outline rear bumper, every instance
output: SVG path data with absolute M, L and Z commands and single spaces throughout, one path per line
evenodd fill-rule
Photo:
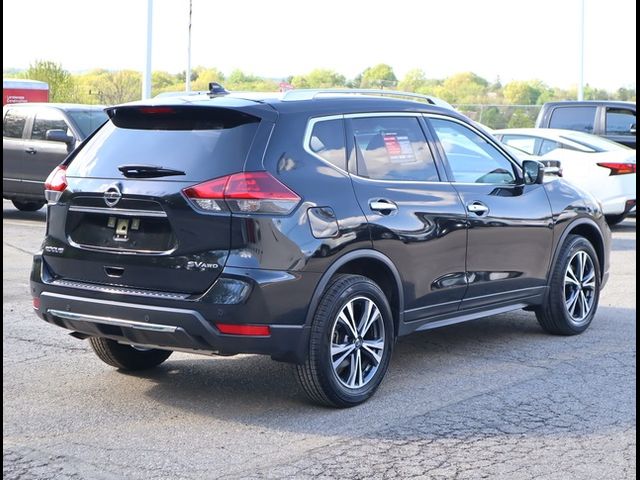
M 36 254 L 31 279 L 31 294 L 40 300 L 35 313 L 45 321 L 83 335 L 107 338 L 128 344 L 205 354 L 231 355 L 241 353 L 266 354 L 277 360 L 298 363 L 303 362 L 308 348 L 309 327 L 305 325 L 306 309 L 315 285 L 315 275 L 308 279 L 303 276 L 281 275 L 275 276 L 265 271 L 246 269 L 235 274 L 236 279 L 241 272 L 247 282 L 253 276 L 250 296 L 241 304 L 230 305 L 212 303 L 206 296 L 198 300 L 153 298 L 94 291 L 53 284 L 43 279 L 42 257 Z M 267 325 L 271 333 L 267 336 L 257 336 L 224 334 L 216 327 L 217 323 L 234 324 Z M 284 299 L 288 305 L 287 315 L 282 314 Z M 290 307 L 300 302 L 298 310 Z M 296 290 L 300 296 L 290 294 Z

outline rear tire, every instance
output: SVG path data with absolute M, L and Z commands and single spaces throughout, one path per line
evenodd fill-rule
M 304 363 L 295 367 L 298 380 L 309 398 L 319 404 L 341 408 L 354 406 L 364 402 L 373 395 L 380 384 L 388 367 L 394 342 L 393 318 L 387 298 L 377 284 L 367 277 L 356 275 L 338 275 L 332 279 L 322 297 L 313 317 L 308 354 Z
M 24 201 L 12 200 L 13 205 L 20 211 L 31 212 L 39 210 L 44 206 L 45 202 L 41 201 Z
M 157 349 L 140 350 L 128 345 L 121 344 L 113 340 L 96 337 L 89 337 L 89 343 L 100 360 L 111 366 L 124 370 L 130 370 L 132 371 L 150 369 L 159 365 L 167 359 L 173 352 Z
M 539 323 L 546 332 L 557 335 L 573 335 L 581 333 L 588 328 L 595 315 L 598 306 L 600 290 L 600 267 L 597 255 L 591 243 L 582 236 L 574 235 L 569 235 L 563 245 L 553 268 L 547 301 L 536 309 L 536 316 Z

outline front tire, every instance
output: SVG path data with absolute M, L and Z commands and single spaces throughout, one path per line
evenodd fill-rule
M 380 384 L 388 367 L 394 342 L 393 318 L 387 298 L 378 285 L 367 277 L 356 275 L 338 275 L 331 282 L 324 293 L 314 315 L 311 329 L 309 349 L 305 363 L 295 366 L 298 379 L 308 397 L 316 403 L 341 408 L 354 406 L 364 402 L 373 395 Z
M 158 366 L 168 358 L 173 352 L 157 349 L 137 349 L 128 345 L 121 344 L 113 340 L 96 337 L 90 337 L 89 342 L 99 359 L 109 365 L 119 369 L 132 371 L 149 369 Z
M 41 201 L 26 201 L 12 200 L 13 205 L 19 210 L 27 212 L 33 212 L 39 210 L 44 206 L 45 202 Z
M 536 316 L 543 329 L 549 333 L 559 335 L 573 335 L 581 333 L 588 328 L 595 315 L 598 306 L 600 290 L 600 267 L 597 255 L 591 243 L 583 237 L 576 235 L 569 235 L 562 247 L 553 269 L 548 297 L 546 303 L 536 309 Z

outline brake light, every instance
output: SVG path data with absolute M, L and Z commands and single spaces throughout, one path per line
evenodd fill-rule
M 174 109 L 170 107 L 156 106 L 158 107 L 140 107 L 139 106 L 138 111 L 143 114 L 170 114 L 175 113 Z
M 220 332 L 224 334 L 235 335 L 258 336 L 270 336 L 270 327 L 263 325 L 245 325 L 229 324 L 215 323 L 216 326 Z
M 59 199 L 62 194 L 67 187 L 66 173 L 67 165 L 58 165 L 49 175 L 46 180 L 44 185 L 45 191 L 45 197 L 50 204 L 55 204 Z
M 636 173 L 636 163 L 630 163 L 608 162 L 601 162 L 603 163 L 598 163 L 598 165 L 605 168 L 610 169 L 610 176 Z
M 183 190 L 184 194 L 201 210 L 212 212 L 222 211 L 226 208 L 232 212 L 238 213 L 289 214 L 301 200 L 299 196 L 267 172 L 262 171 L 239 173 L 215 179 L 192 186 Z

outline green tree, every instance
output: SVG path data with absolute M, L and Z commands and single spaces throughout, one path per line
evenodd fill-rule
M 363 70 L 360 86 L 362 88 L 378 88 L 393 87 L 397 85 L 397 79 L 393 71 L 392 67 L 386 64 L 379 64 Z
M 435 95 L 451 103 L 464 104 L 486 103 L 487 97 L 488 82 L 483 78 L 471 72 L 463 72 L 449 77 L 435 90 Z
M 507 127 L 507 121 L 505 117 L 501 111 L 495 106 L 492 106 L 485 110 L 481 110 L 478 120 L 482 124 L 494 129 L 499 129 Z
M 515 105 L 535 105 L 542 92 L 537 86 L 532 85 L 532 83 L 527 81 L 512 81 L 504 86 L 503 91 L 504 98 L 507 103 Z
M 398 89 L 402 91 L 413 92 L 417 92 L 426 86 L 428 81 L 425 72 L 421 69 L 414 69 L 409 71 L 408 71 L 398 85 Z
M 326 69 L 316 69 L 305 75 L 299 75 L 292 78 L 290 83 L 296 88 L 321 88 L 344 87 L 346 83 L 346 80 L 344 76 L 332 70 Z
M 533 127 L 535 123 L 524 110 L 520 109 L 516 109 L 509 120 L 508 124 L 508 128 L 524 128 Z
M 128 70 L 119 70 L 121 71 L 107 72 L 100 75 L 94 80 L 92 92 L 97 98 L 100 104 L 112 105 L 141 99 L 141 76 L 140 72 Z
M 70 73 L 59 64 L 51 61 L 42 60 L 38 60 L 31 64 L 24 74 L 24 78 L 47 82 L 49 85 L 49 97 L 51 102 L 69 102 L 74 100 L 74 90 L 73 79 Z

